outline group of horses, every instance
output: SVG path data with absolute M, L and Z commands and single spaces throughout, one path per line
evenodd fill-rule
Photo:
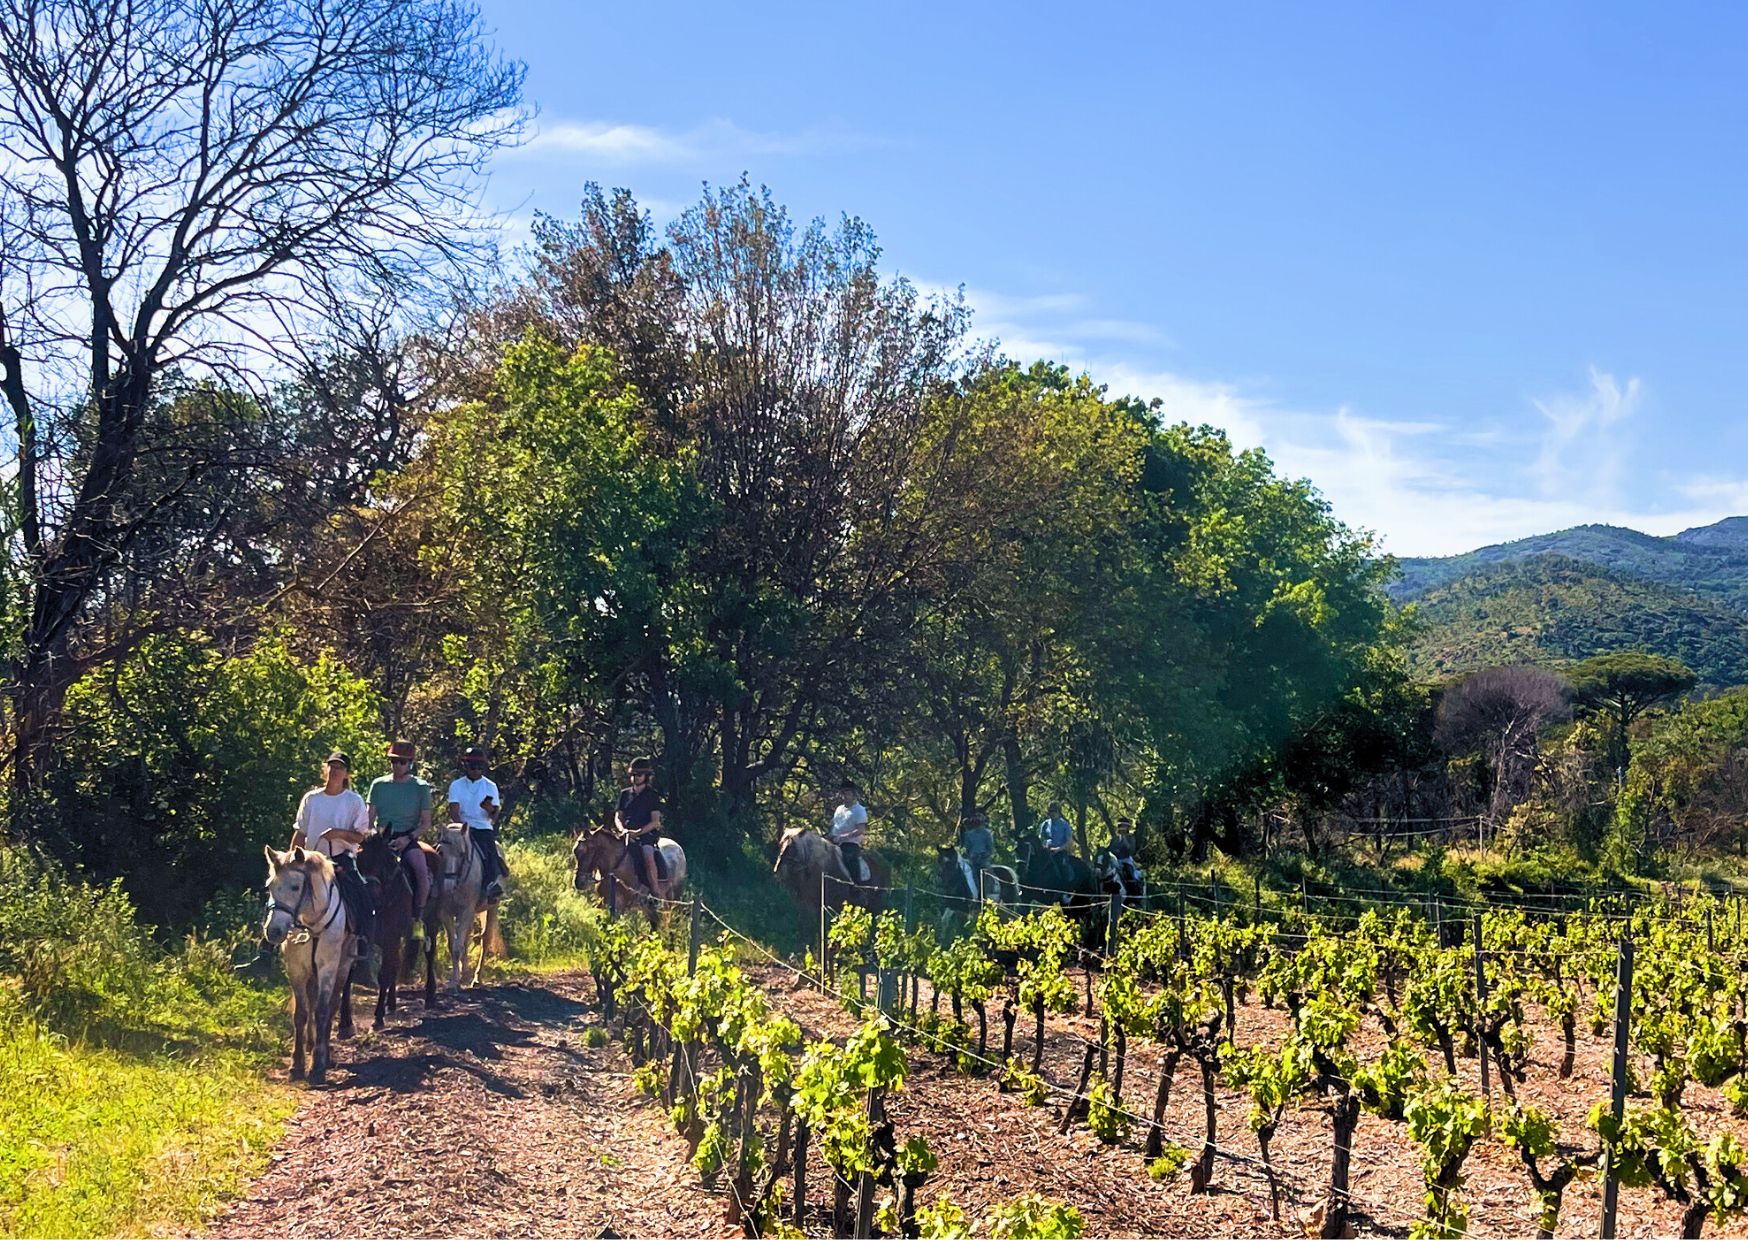
M 360 937 L 343 902 L 333 861 L 321 852 L 299 848 L 282 852 L 266 847 L 268 906 L 263 932 L 268 943 L 280 949 L 292 991 L 293 1079 L 303 1078 L 309 1053 L 308 1080 L 321 1085 L 330 1063 L 330 1034 L 337 1014 L 339 1038 L 353 1036 L 351 993 Z M 436 948 L 439 930 L 446 935 L 450 952 L 449 992 L 459 992 L 476 923 L 485 915 L 480 955 L 472 980 L 477 983 L 487 944 L 496 937 L 496 902 L 485 897 L 485 866 L 467 825 L 446 822 L 435 847 L 419 842 L 408 846 L 425 850 L 432 881 L 424 912 L 425 1006 L 437 1005 Z M 357 861 L 377 912 L 368 939 L 380 955 L 373 1029 L 383 1029 L 386 1015 L 397 1010 L 399 978 L 416 967 L 413 879 L 382 833 L 374 833 L 361 845 Z
M 307 1077 L 312 1084 L 322 1084 L 330 1064 L 330 1030 L 337 1014 L 340 1039 L 352 1037 L 351 987 L 358 936 L 341 897 L 333 862 L 320 852 L 300 848 L 281 852 L 269 846 L 265 938 L 281 951 L 292 991 L 293 1079 Z M 1070 854 L 1024 853 L 1021 868 L 995 864 L 976 869 L 949 843 L 937 852 L 936 883 L 943 906 L 943 933 L 974 918 L 987 905 L 1010 909 L 1022 904 L 1056 904 L 1090 929 L 1102 900 L 1120 881 L 1108 861 L 1098 867 Z M 476 923 L 484 915 L 485 926 L 471 982 L 477 984 L 488 944 L 496 939 L 497 903 L 485 895 L 484 865 L 467 826 L 449 822 L 440 828 L 438 845 L 412 844 L 426 852 L 433 883 L 424 912 L 425 1007 L 437 1006 L 436 944 L 441 929 L 450 951 L 449 992 L 460 992 Z M 891 887 L 889 866 L 876 853 L 863 853 L 868 873 L 852 878 L 837 845 L 811 829 L 791 827 L 779 839 L 773 873 L 795 898 L 807 938 L 825 906 L 857 905 L 876 912 L 884 907 Z M 359 849 L 358 864 L 377 910 L 369 942 L 381 953 L 373 1028 L 383 1029 L 386 1015 L 396 1011 L 400 976 L 416 968 L 412 879 L 403 861 L 380 834 L 372 834 Z M 607 827 L 581 833 L 573 839 L 574 887 L 584 891 L 592 885 L 608 907 L 644 907 L 653 918 L 681 896 L 687 877 L 685 853 L 676 842 L 663 836 L 653 844 L 660 859 L 659 890 L 651 891 L 623 834 Z

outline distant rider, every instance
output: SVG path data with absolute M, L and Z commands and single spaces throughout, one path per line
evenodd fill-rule
M 983 872 L 992 864 L 995 850 L 995 838 L 982 811 L 973 810 L 966 814 L 962 822 L 960 832 L 960 846 L 966 860 L 972 871 L 974 882 L 981 885 Z
M 495 782 L 485 775 L 487 758 L 484 749 L 471 745 L 463 753 L 461 759 L 462 776 L 452 781 L 447 793 L 449 821 L 465 824 L 484 865 L 483 890 L 488 901 L 502 896 L 501 876 L 507 874 L 499 848 L 495 828 L 500 808 L 499 791 Z
M 632 760 L 627 769 L 628 787 L 620 793 L 615 809 L 615 825 L 626 840 L 627 852 L 636 871 L 642 874 L 648 890 L 659 898 L 665 894 L 658 875 L 655 845 L 661 831 L 664 805 L 653 785 L 654 763 L 648 756 Z
M 431 880 L 424 852 L 418 847 L 417 840 L 430 830 L 432 822 L 432 801 L 430 786 L 412 773 L 417 750 L 411 741 L 398 739 L 386 747 L 391 773 L 378 778 L 371 784 L 366 797 L 371 830 L 384 830 L 389 845 L 412 869 L 415 883 L 414 902 L 414 927 L 420 924 L 430 890 Z
M 1141 892 L 1143 874 L 1136 857 L 1138 848 L 1132 820 L 1118 819 L 1108 849 L 1114 878 L 1123 886 L 1125 898 L 1138 898 Z
M 1056 885 L 1058 889 L 1065 888 L 1069 877 L 1068 857 L 1073 835 L 1072 825 L 1063 815 L 1061 802 L 1052 802 L 1048 805 L 1046 818 L 1040 823 L 1038 830 L 1039 842 L 1044 850 L 1041 871 L 1047 881 Z
M 844 779 L 838 789 L 839 803 L 834 812 L 829 838 L 839 847 L 845 868 L 851 880 L 859 884 L 863 883 L 861 857 L 868 819 L 867 809 L 860 803 L 860 790 L 852 780 Z

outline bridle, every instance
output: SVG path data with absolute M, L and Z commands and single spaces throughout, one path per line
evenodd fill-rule
M 302 925 L 316 940 L 324 937 L 343 907 L 336 883 L 329 883 L 328 906 L 319 926 L 303 920 L 303 910 L 310 904 L 313 888 L 308 872 L 299 870 L 300 894 L 296 903 L 289 907 L 281 903 L 277 895 L 269 891 L 269 923 L 275 915 L 285 915 L 291 924 L 287 926 L 287 938 L 291 937 L 291 926 Z

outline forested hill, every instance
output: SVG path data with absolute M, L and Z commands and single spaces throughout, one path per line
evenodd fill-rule
M 1490 546 L 1456 556 L 1432 558 L 1407 558 L 1400 561 L 1401 576 L 1390 589 L 1397 602 L 1416 599 L 1491 567 L 1554 556 L 1588 565 L 1605 572 L 1672 586 L 1722 603 L 1734 610 L 1748 612 L 1748 517 L 1731 517 L 1710 526 L 1689 529 L 1673 536 L 1659 537 L 1616 526 L 1589 525 Z
M 1542 555 L 1483 566 L 1423 593 L 1416 601 L 1424 627 L 1412 650 L 1417 673 L 1433 679 L 1483 666 L 1519 662 L 1546 664 L 1577 660 L 1608 651 L 1640 649 L 1676 658 L 1693 668 L 1705 685 L 1748 684 L 1748 614 L 1717 599 L 1559 555 Z

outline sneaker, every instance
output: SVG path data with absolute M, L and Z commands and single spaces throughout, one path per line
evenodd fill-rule
M 411 927 L 409 937 L 412 942 L 423 942 L 425 935 L 425 927 L 422 918 L 415 918 Z

